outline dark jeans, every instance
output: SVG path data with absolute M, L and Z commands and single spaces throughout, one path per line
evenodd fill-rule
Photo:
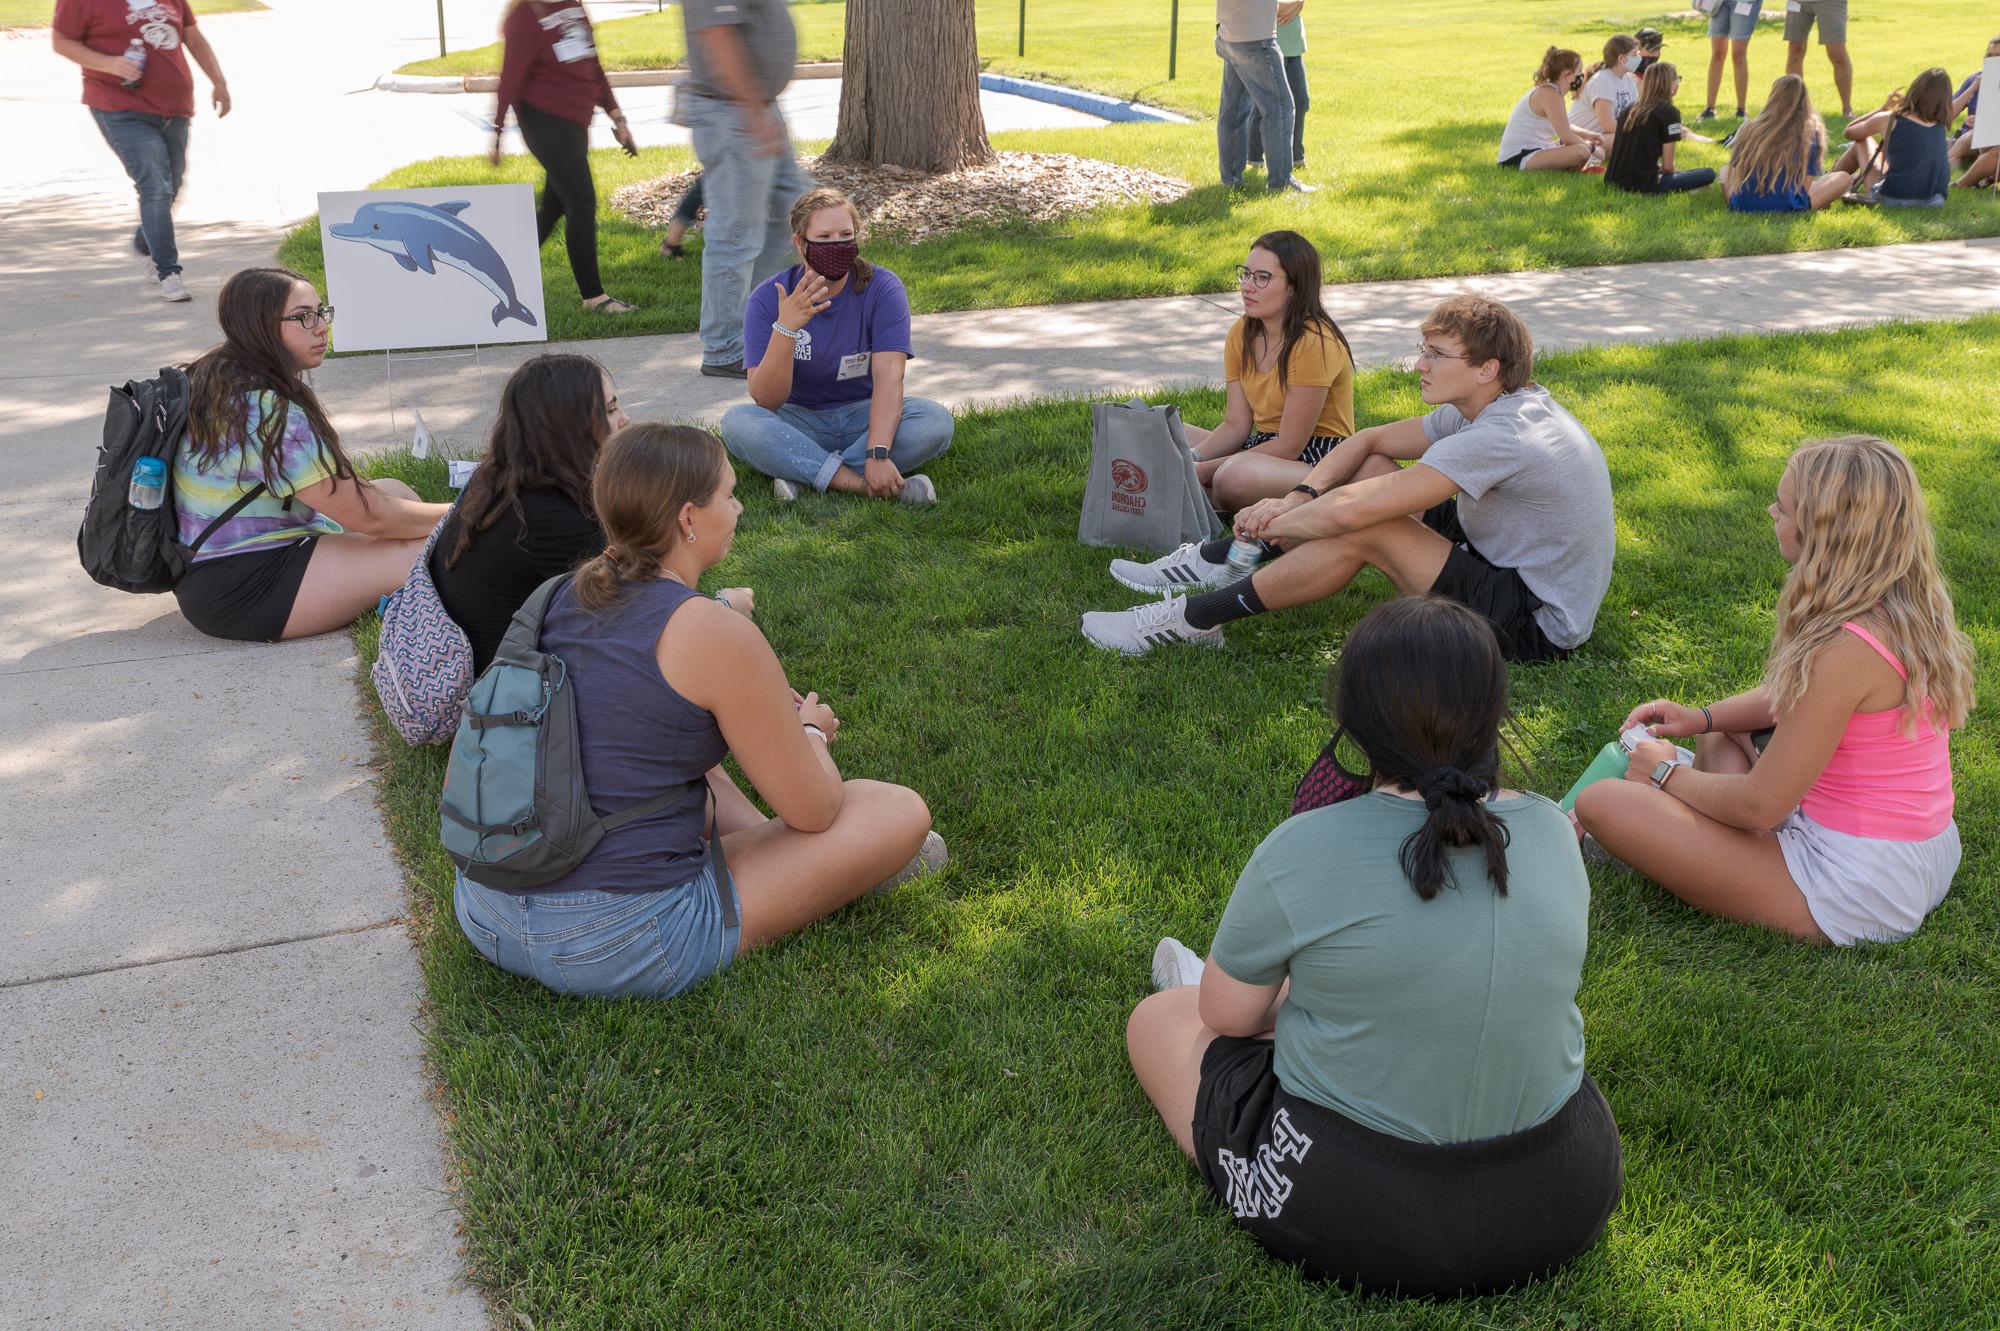
M 538 239 L 545 244 L 559 219 L 566 219 L 565 242 L 572 271 L 582 298 L 588 301 L 604 294 L 597 257 L 596 196 L 588 159 L 588 127 L 540 110 L 524 102 L 517 105 L 517 118 L 525 145 L 547 173 L 537 208 Z
M 1305 160 L 1303 123 L 1310 106 L 1309 90 L 1302 56 L 1283 56 L 1285 78 L 1292 95 L 1294 107 L 1292 125 L 1293 160 L 1295 164 Z M 1261 112 L 1253 108 L 1249 123 L 1247 142 L 1247 159 L 1254 160 L 1263 157 L 1262 134 L 1263 117 Z
M 1705 187 L 1713 183 L 1717 177 L 1715 170 L 1707 167 L 1682 171 L 1662 172 L 1657 192 L 1665 193 L 1689 191 Z
M 704 203 L 703 176 L 697 175 L 682 197 L 672 218 L 687 226 L 692 226 L 698 218 Z
M 1223 41 L 1218 32 L 1214 46 L 1224 65 L 1217 124 L 1219 171 L 1223 185 L 1233 188 L 1241 183 L 1246 162 L 1247 126 L 1253 108 L 1274 125 L 1290 124 L 1293 118 L 1292 98 L 1275 38 L 1246 42 Z M 1291 144 L 1284 136 L 1275 136 L 1272 142 L 1263 145 L 1266 170 L 1266 189 L 1276 192 L 1290 185 L 1292 159 Z
M 140 219 L 133 243 L 139 252 L 150 256 L 160 279 L 181 272 L 171 210 L 183 180 L 189 123 L 188 117 L 165 117 L 139 111 L 107 111 L 91 108 L 93 118 L 134 184 L 139 203 Z

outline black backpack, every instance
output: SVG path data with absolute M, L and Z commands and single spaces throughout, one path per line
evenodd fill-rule
M 166 366 L 156 378 L 112 387 L 89 500 L 77 537 L 78 554 L 84 570 L 98 583 L 136 594 L 172 591 L 189 568 L 194 554 L 217 529 L 267 490 L 263 482 L 253 487 L 207 527 L 191 546 L 180 544 L 173 492 L 173 462 L 187 430 L 190 390 L 185 372 Z M 154 510 L 135 509 L 129 502 L 129 486 L 135 464 L 143 457 L 162 458 L 167 472 L 164 502 Z

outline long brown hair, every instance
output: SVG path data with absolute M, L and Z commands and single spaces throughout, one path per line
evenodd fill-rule
M 1329 333 L 1339 341 L 1353 364 L 1351 345 L 1323 304 L 1321 260 L 1314 245 L 1296 231 L 1282 230 L 1263 233 L 1252 242 L 1250 249 L 1263 249 L 1275 255 L 1285 275 L 1289 289 L 1276 361 L 1280 389 L 1288 389 L 1289 358 L 1295 346 L 1308 334 L 1323 338 Z M 1241 322 L 1244 329 L 1244 357 L 1251 361 L 1261 351 L 1266 328 L 1261 319 L 1246 318 Z
M 574 582 L 575 599 L 585 610 L 600 611 L 616 605 L 623 597 L 625 584 L 657 577 L 661 564 L 679 537 L 678 515 L 684 504 L 705 505 L 720 484 L 729 463 L 721 442 L 712 433 L 690 426 L 636 421 L 610 435 L 600 450 L 592 486 L 592 504 L 609 542 L 604 551 L 578 568 Z
M 512 512 L 525 537 L 525 516 L 520 495 L 529 490 L 554 490 L 588 514 L 592 512 L 591 482 L 599 447 L 610 431 L 604 403 L 603 369 L 595 359 L 578 354 L 550 353 L 531 358 L 515 370 L 504 386 L 486 454 L 458 503 L 457 539 L 444 564 L 451 569 L 472 546 L 477 534 L 493 526 L 503 512 Z
M 1587 68 L 1584 73 L 1586 83 L 1600 71 L 1609 68 L 1622 73 L 1616 69 L 1617 63 L 1634 50 L 1640 49 L 1636 38 L 1626 34 L 1616 34 L 1609 38 L 1602 49 L 1602 58 Z
M 1638 100 L 1627 111 L 1621 124 L 1639 125 L 1659 107 L 1671 105 L 1676 83 L 1679 77 L 1677 69 L 1671 62 L 1659 61 L 1649 67 L 1641 79 L 1641 90 Z
M 1729 169 L 1730 194 L 1750 190 L 1772 193 L 1791 193 L 1804 190 L 1810 182 L 1810 164 L 1815 151 L 1824 156 L 1827 142 L 1826 125 L 1813 106 L 1803 78 L 1789 74 L 1776 79 L 1759 114 L 1740 128 L 1733 146 Z
M 281 340 L 280 320 L 289 305 L 292 285 L 308 279 L 287 268 L 263 267 L 239 270 L 224 283 L 216 307 L 224 341 L 195 360 L 186 370 L 190 381 L 189 452 L 201 472 L 216 466 L 223 451 L 245 437 L 253 400 L 263 411 L 255 437 L 265 483 L 275 483 L 291 407 L 297 407 L 306 417 L 318 454 L 338 479 L 355 479 L 354 468 L 340 446 L 338 436 L 312 388 L 304 381 Z
M 1535 85 L 1557 84 L 1557 77 L 1564 69 L 1574 66 L 1581 70 L 1582 57 L 1573 50 L 1551 46 L 1546 50 L 1535 76 Z
M 1912 83 L 1899 109 L 1899 114 L 1919 119 L 1940 126 L 1947 125 L 1951 117 L 1952 85 L 1948 73 L 1941 67 L 1932 67 L 1919 75 Z
M 861 221 L 857 206 L 843 193 L 831 187 L 819 186 L 808 191 L 793 203 L 789 216 L 792 232 L 801 242 L 805 242 L 812 215 L 821 210 L 831 208 L 845 208 L 853 221 L 857 242 L 861 234 Z M 852 280 L 848 289 L 857 294 L 865 290 L 873 274 L 873 265 L 857 254 L 850 273 Z

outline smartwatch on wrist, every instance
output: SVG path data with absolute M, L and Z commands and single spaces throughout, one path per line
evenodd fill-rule
M 1662 759 L 1654 768 L 1651 774 L 1652 783 L 1659 789 L 1664 790 L 1666 782 L 1673 770 L 1677 767 L 1677 763 L 1671 759 Z
M 1292 492 L 1304 493 L 1311 499 L 1317 499 L 1322 497 L 1322 492 L 1309 484 L 1302 482 L 1292 487 Z
M 891 455 L 890 447 L 883 446 L 872 446 L 867 449 L 866 456 L 868 460 L 889 460 Z

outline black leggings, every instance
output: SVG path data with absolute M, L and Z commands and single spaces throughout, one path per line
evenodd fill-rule
M 605 294 L 598 267 L 596 235 L 596 196 L 588 159 L 588 127 L 520 102 L 515 110 L 525 146 L 547 172 L 537 209 L 538 240 L 545 244 L 559 219 L 566 219 L 565 240 L 570 263 L 581 297 L 587 301 Z

